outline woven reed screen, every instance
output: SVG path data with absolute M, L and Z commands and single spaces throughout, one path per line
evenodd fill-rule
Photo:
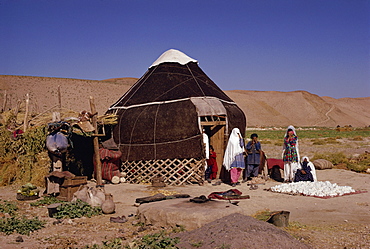
M 122 171 L 127 174 L 126 179 L 127 183 L 151 183 L 151 179 L 154 177 L 160 176 L 164 178 L 167 185 L 201 184 L 201 186 L 204 182 L 205 161 L 201 159 L 189 158 L 191 159 L 173 159 L 157 160 L 153 160 L 127 161 L 123 162 L 122 167 Z

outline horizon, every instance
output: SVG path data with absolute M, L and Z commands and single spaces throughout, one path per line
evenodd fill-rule
M 174 2 L 169 0 L 151 1 L 124 1 L 72 0 L 58 1 L 0 0 L 0 31 L 6 39 L 0 39 L 0 75 L 45 77 L 90 80 L 102 80 L 116 78 L 140 78 L 154 61 L 166 50 L 174 48 L 197 60 L 201 69 L 223 90 L 276 91 L 282 92 L 305 91 L 322 97 L 343 98 L 358 98 L 370 96 L 370 15 L 370 1 L 362 0 L 351 2 L 343 0 L 333 1 L 291 1 L 287 0 L 241 1 L 226 2 L 222 1 L 200 1 Z
M 138 80 L 141 78 L 131 77 L 111 78 L 99 80 L 89 79 L 70 78 L 60 77 L 40 76 L 19 75 L 18 75 L 0 75 L 1 76 L 6 76 L 25 77 L 26 77 L 47 78 L 73 80 L 80 80 L 85 81 L 83 80 L 90 81 L 104 81 L 111 82 L 113 82 L 108 80 L 125 79 L 133 79 Z M 279 92 L 283 93 L 296 92 L 307 92 L 311 94 L 316 95 L 320 97 L 325 97 L 337 99 L 350 98 L 370 98 L 370 96 L 364 97 L 345 97 L 337 98 L 325 95 L 321 96 L 314 93 L 312 93 L 306 90 L 298 90 L 300 89 L 289 91 L 269 90 L 254 90 L 234 89 L 226 90 L 220 89 L 223 91 L 240 91 L 259 92 Z M 116 83 L 111 83 L 114 84 Z

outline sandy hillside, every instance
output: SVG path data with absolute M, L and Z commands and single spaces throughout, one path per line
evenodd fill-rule
M 348 98 L 336 99 L 329 97 L 321 97 L 305 91 L 282 92 L 272 91 L 256 91 L 235 90 L 231 91 L 225 91 L 243 110 L 247 116 L 248 126 L 286 126 L 290 124 L 298 126 L 324 126 L 328 127 L 350 125 L 357 127 L 362 127 L 370 125 L 370 97 L 362 98 Z M 26 94 L 29 93 L 31 98 L 31 110 L 38 113 L 58 104 L 58 84 L 61 88 L 62 106 L 76 111 L 89 110 L 89 96 L 93 96 L 96 100 L 96 106 L 99 114 L 103 114 L 107 109 L 111 105 L 115 102 L 136 82 L 137 78 L 121 78 L 109 79 L 101 81 L 91 80 L 56 78 L 42 77 L 0 75 L 0 99 L 1 109 L 3 106 L 5 89 L 8 96 L 7 108 L 14 108 L 18 99 L 24 99 Z

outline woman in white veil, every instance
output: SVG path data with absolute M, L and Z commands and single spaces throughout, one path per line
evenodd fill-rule
M 244 154 L 243 156 L 244 148 L 244 140 L 241 136 L 240 130 L 238 128 L 234 128 L 231 133 L 228 142 L 225 152 L 224 157 L 223 164 L 226 170 L 230 172 L 232 186 L 236 186 L 237 183 L 239 178 L 242 171 L 245 167 Z
M 299 152 L 298 139 L 294 126 L 290 125 L 287 129 L 284 139 L 283 162 L 284 160 L 284 182 L 291 182 L 294 180 L 295 174 L 298 168 L 300 168 L 299 160 L 300 160 Z

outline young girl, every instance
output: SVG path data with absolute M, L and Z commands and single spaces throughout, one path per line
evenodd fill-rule
M 299 159 L 298 138 L 294 127 L 290 125 L 287 130 L 284 139 L 284 149 L 283 153 L 284 169 L 284 181 L 286 182 L 290 182 L 294 181 L 295 173 L 299 167 Z
M 217 156 L 212 145 L 210 145 L 209 148 L 209 159 L 205 160 L 207 161 L 207 168 L 205 173 L 206 179 L 210 183 L 212 179 L 216 179 L 218 170 L 218 167 L 216 159 Z

